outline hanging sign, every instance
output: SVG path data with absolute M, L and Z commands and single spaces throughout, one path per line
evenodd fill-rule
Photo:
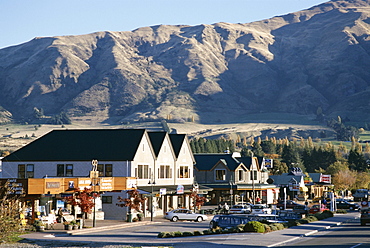
M 178 185 L 176 191 L 177 194 L 183 194 L 184 192 L 184 186 L 182 185 Z

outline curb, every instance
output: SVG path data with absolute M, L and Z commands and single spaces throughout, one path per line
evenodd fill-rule
M 77 230 L 67 231 L 66 233 L 70 235 L 77 235 L 86 233 L 90 233 L 108 230 L 111 230 L 123 228 L 137 226 L 142 226 L 144 225 L 157 224 L 162 222 L 156 222 L 146 221 L 142 221 L 144 222 L 128 224 L 123 224 L 107 226 L 98 227 L 82 229 Z

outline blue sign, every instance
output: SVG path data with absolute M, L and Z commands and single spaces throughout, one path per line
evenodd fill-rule
M 178 185 L 176 191 L 177 194 L 183 194 L 184 192 L 184 186 L 182 185 Z

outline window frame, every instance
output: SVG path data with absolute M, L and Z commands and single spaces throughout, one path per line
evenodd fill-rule
M 149 178 L 151 174 L 151 169 L 150 169 L 148 164 L 140 164 L 136 166 L 138 167 L 136 168 L 135 169 L 135 177 L 139 179 L 151 179 Z
M 159 174 L 158 172 L 158 178 L 161 179 L 171 179 L 172 177 L 172 169 L 170 165 L 160 165 L 160 166 L 158 170 Z
M 215 169 L 215 181 L 226 181 L 226 169 Z M 223 172 L 221 175 L 218 175 L 218 172 Z M 221 176 L 222 179 L 219 179 L 219 176 Z
M 180 168 L 178 170 L 178 178 L 190 178 L 190 169 L 188 165 L 180 165 Z
M 74 165 L 72 164 L 57 164 L 57 169 L 56 173 L 57 175 L 55 176 L 60 177 L 73 177 L 73 169 Z

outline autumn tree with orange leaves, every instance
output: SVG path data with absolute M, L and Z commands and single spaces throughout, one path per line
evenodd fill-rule
M 205 201 L 206 201 L 206 197 L 202 197 L 198 195 L 198 191 L 196 190 L 191 190 L 192 192 L 190 196 L 193 201 L 193 202 L 195 209 L 200 209 L 201 206 L 204 205 Z
M 81 191 L 78 189 L 74 189 L 74 194 L 70 196 L 64 198 L 67 203 L 72 205 L 74 206 L 78 206 L 81 208 L 81 212 L 85 213 L 85 219 L 87 213 L 91 213 L 94 206 L 94 197 L 98 197 L 99 195 L 98 193 L 94 193 L 91 189 L 85 188 Z
M 141 209 L 140 209 L 145 200 L 145 198 L 140 197 L 139 191 L 136 189 L 132 189 L 134 190 L 128 190 L 127 192 L 129 196 L 128 198 L 123 198 L 120 196 L 118 196 L 118 203 L 116 203 L 117 206 L 122 207 L 129 207 L 129 212 L 131 212 L 131 209 L 135 209 L 136 211 L 141 212 Z

